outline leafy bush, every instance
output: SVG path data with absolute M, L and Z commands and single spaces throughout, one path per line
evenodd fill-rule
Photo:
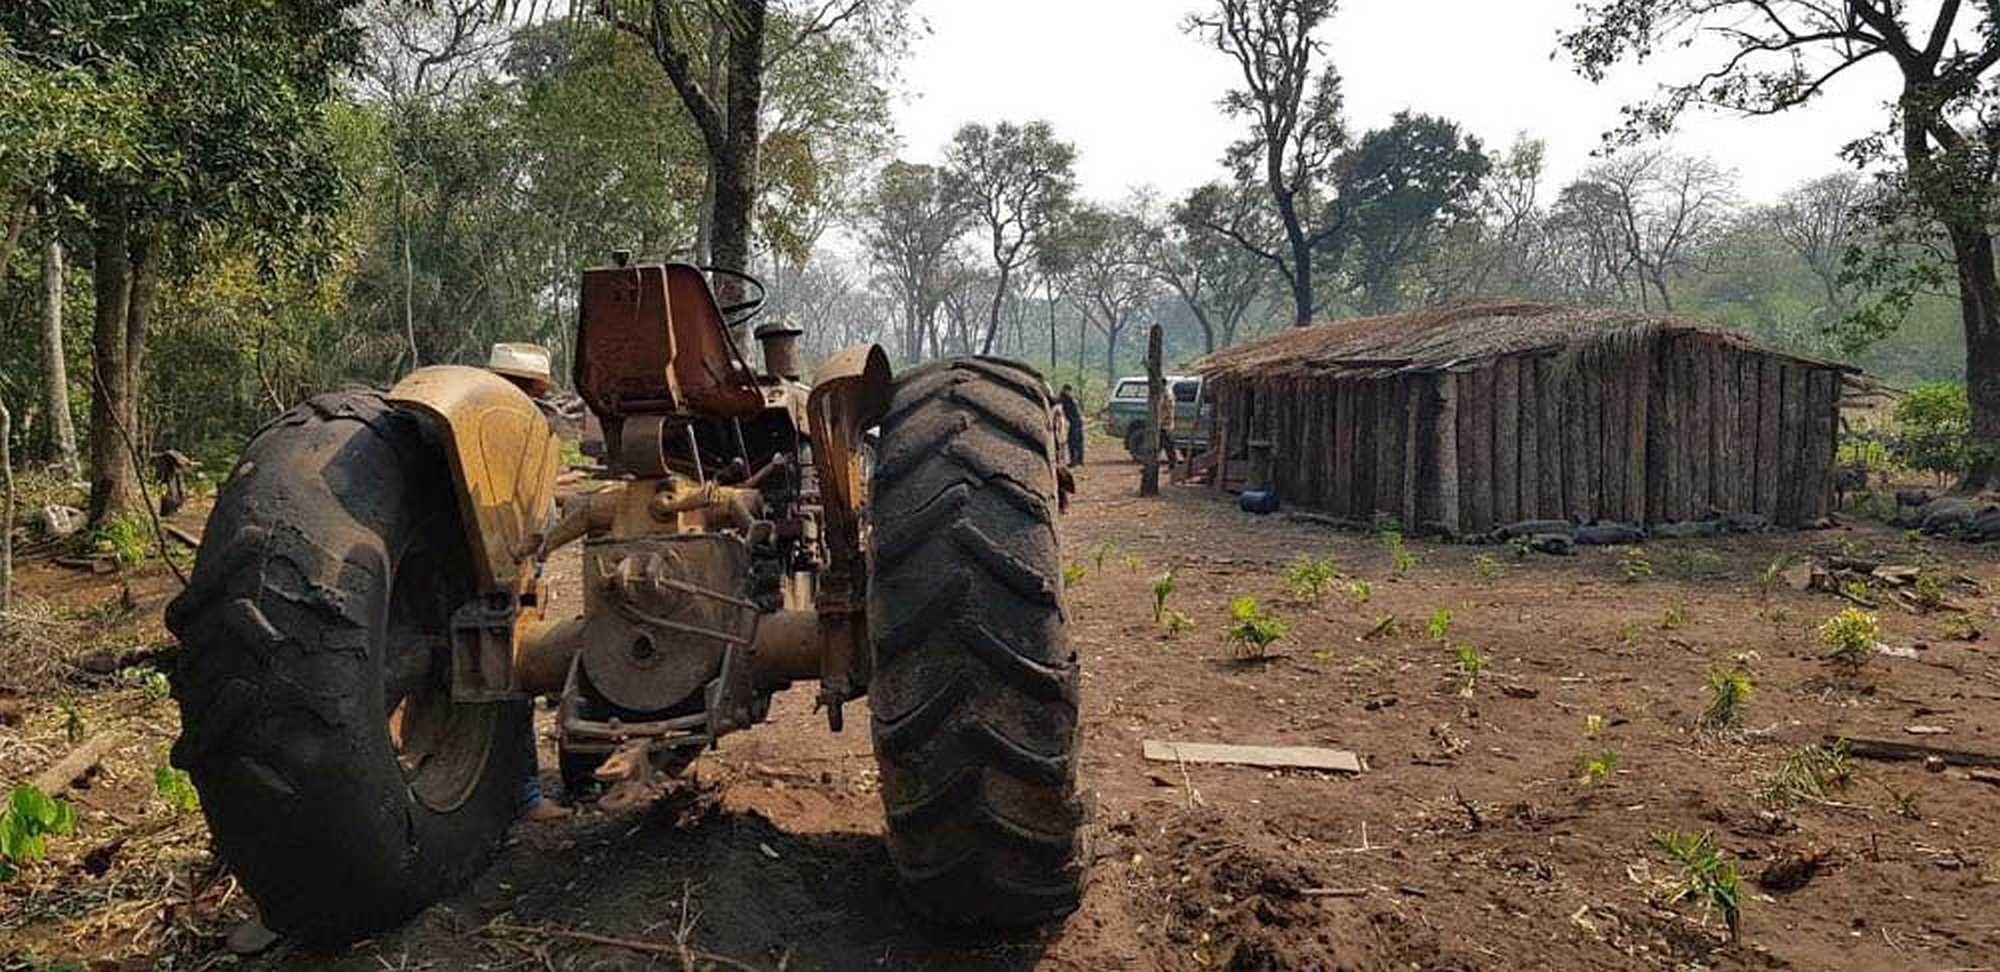
M 1822 623 L 1817 632 L 1820 644 L 1828 650 L 1828 659 L 1850 670 L 1858 669 L 1865 664 L 1879 639 L 1880 634 L 1879 625 L 1875 616 L 1854 607 L 1848 607 Z
M 1490 554 L 1480 554 L 1474 561 L 1475 574 L 1483 582 L 1489 583 L 1498 578 L 1501 569 L 1499 561 Z
M 1357 602 L 1364 604 L 1368 602 L 1372 596 L 1373 586 L 1372 582 L 1364 579 L 1354 579 L 1348 585 L 1348 589 Z
M 1464 679 L 1461 694 L 1468 696 L 1473 695 L 1479 676 L 1490 667 L 1490 660 L 1470 644 L 1461 643 L 1450 646 L 1455 665 Z
M 1286 568 L 1283 577 L 1288 595 L 1295 601 L 1302 603 L 1315 603 L 1333 588 L 1340 575 L 1336 562 L 1331 557 L 1313 558 L 1301 556 Z
M 1715 668 L 1708 673 L 1708 684 L 1711 691 L 1711 698 L 1703 713 L 1703 724 L 1713 728 L 1728 728 L 1740 723 L 1743 707 L 1751 693 L 1752 683 L 1748 674 L 1736 669 Z
M 1727 925 L 1731 942 L 1740 941 L 1741 899 L 1739 877 L 1733 862 L 1722 859 L 1709 833 L 1687 834 L 1674 830 L 1657 832 L 1653 839 L 1655 845 L 1681 872 L 1666 894 L 1669 903 L 1692 898 L 1719 912 Z
M 67 802 L 50 797 L 32 784 L 22 784 L 11 791 L 6 806 L 0 809 L 0 880 L 11 880 L 21 866 L 41 860 L 46 855 L 46 836 L 51 835 L 67 835 L 73 833 L 75 824 L 74 810 Z
M 1452 621 L 1452 616 L 1448 608 L 1439 605 L 1434 611 L 1427 624 L 1427 634 L 1433 641 L 1444 642 L 1448 636 Z
M 99 524 L 83 535 L 88 553 L 109 554 L 121 565 L 127 568 L 136 568 L 144 563 L 151 549 L 150 528 L 146 520 L 138 514 L 117 514 L 106 518 Z
M 1888 443 L 1889 454 L 1902 466 L 1932 473 L 1941 480 L 1969 469 L 1975 457 L 1970 437 L 1970 408 L 1964 385 L 1952 382 L 1929 382 L 1917 386 L 1895 404 L 1892 414 L 1894 425 Z
M 1609 777 L 1615 770 L 1619 757 L 1618 750 L 1606 748 L 1593 755 L 1587 752 L 1579 755 L 1578 762 L 1580 773 L 1579 782 L 1587 784 L 1596 784 Z
M 1230 609 L 1232 624 L 1228 632 L 1229 641 L 1237 646 L 1240 652 L 1247 656 L 1262 656 L 1270 644 L 1283 637 L 1289 629 L 1281 619 L 1259 607 L 1254 597 L 1241 597 L 1232 601 Z

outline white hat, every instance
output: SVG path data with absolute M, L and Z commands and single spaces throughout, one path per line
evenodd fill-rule
M 542 346 L 530 343 L 503 343 L 491 345 L 487 368 L 494 373 L 551 384 L 551 353 Z

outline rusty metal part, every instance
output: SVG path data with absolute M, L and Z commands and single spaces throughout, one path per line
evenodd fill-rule
M 721 672 L 728 650 L 749 646 L 757 621 L 758 607 L 747 598 L 751 562 L 746 542 L 728 533 L 701 532 L 627 539 L 610 538 L 590 541 L 585 551 L 586 612 L 581 665 L 593 688 L 614 705 L 636 711 L 659 711 L 694 696 Z
M 762 349 L 766 375 L 773 378 L 787 380 L 798 380 L 803 373 L 797 347 L 800 338 L 804 331 L 785 322 L 773 322 L 756 328 L 755 337 Z
M 827 710 L 829 727 L 838 732 L 842 727 L 841 704 L 860 693 L 868 679 L 868 655 L 860 643 L 865 633 L 866 567 L 862 550 L 861 511 L 867 497 L 864 433 L 887 411 L 891 392 L 889 363 L 880 346 L 868 345 L 842 350 L 823 366 L 808 399 L 807 413 L 825 523 L 822 535 L 828 555 L 814 606 L 821 620 L 821 688 L 816 701 Z
M 612 466 L 619 472 L 642 478 L 666 476 L 671 472 L 665 446 L 670 436 L 678 439 L 685 425 L 684 421 L 662 415 L 638 415 L 625 418 L 622 423 Z
M 554 621 L 540 618 L 523 625 L 514 651 L 514 683 L 521 693 L 531 696 L 552 695 L 562 691 L 566 676 L 582 647 L 582 638 L 587 627 L 582 617 L 573 617 Z
M 819 675 L 821 663 L 821 622 L 816 612 L 807 610 L 787 610 L 765 614 L 759 621 L 750 656 L 753 681 L 758 689 L 766 691 L 782 688 L 793 682 L 813 679 Z
M 478 368 L 443 366 L 420 369 L 403 379 L 388 394 L 390 402 L 412 408 L 434 419 L 457 485 L 465 534 L 472 546 L 480 590 L 526 592 L 533 562 L 525 554 L 538 548 L 555 495 L 555 480 L 561 463 L 559 445 L 535 403 L 508 380 Z
M 763 400 L 752 372 L 731 340 L 710 286 L 697 268 L 683 264 L 595 268 L 583 273 L 574 374 L 576 387 L 600 418 L 666 414 L 718 417 L 751 417 L 763 408 Z

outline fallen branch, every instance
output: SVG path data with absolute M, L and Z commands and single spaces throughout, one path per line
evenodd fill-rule
M 1836 745 L 1845 740 L 1846 751 L 1852 756 L 1889 761 L 1922 760 L 1935 756 L 1950 765 L 1989 767 L 2000 767 L 2000 754 L 1995 754 L 1953 749 L 1903 741 L 1860 737 L 1830 735 L 1825 738 L 1828 745 Z
M 80 777 L 84 775 L 123 740 L 122 733 L 106 732 L 90 738 L 56 763 L 33 778 L 32 785 L 44 793 L 54 795 L 66 790 Z
M 676 944 L 621 938 L 582 931 L 541 926 L 523 926 L 496 922 L 484 926 L 479 933 L 494 936 L 530 936 L 621 948 L 643 954 L 687 957 L 748 972 L 763 972 L 763 970 L 733 958 Z

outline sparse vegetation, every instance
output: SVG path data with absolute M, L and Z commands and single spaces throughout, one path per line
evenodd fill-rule
M 80 743 L 86 734 L 85 722 L 80 708 L 73 699 L 64 698 L 57 701 L 58 712 L 62 719 L 63 734 L 67 742 L 73 745 Z
M 154 770 L 155 788 L 159 796 L 177 813 L 193 812 L 199 805 L 198 795 L 187 772 L 163 762 Z
M 31 784 L 21 784 L 10 792 L 6 806 L 0 809 L 0 881 L 11 880 L 21 868 L 42 860 L 46 853 L 46 838 L 51 835 L 63 836 L 73 833 L 75 825 L 75 811 L 67 802 L 50 796 Z
M 1663 830 L 1655 833 L 1653 840 L 1656 847 L 1680 872 L 1668 888 L 1665 897 L 1668 904 L 1694 898 L 1721 915 L 1727 927 L 1731 944 L 1739 942 L 1741 930 L 1741 896 L 1740 881 L 1735 865 L 1721 856 L 1708 832 L 1698 834 L 1684 833 L 1678 830 Z
M 1578 755 L 1579 782 L 1588 785 L 1594 785 L 1602 782 L 1614 773 L 1619 759 L 1618 751 L 1607 748 L 1593 754 L 1586 752 Z
M 1393 571 L 1398 577 L 1405 574 L 1418 563 L 1415 555 L 1408 550 L 1403 534 L 1398 529 L 1381 530 L 1379 536 L 1381 544 L 1390 557 Z
M 1837 789 L 1846 786 L 1853 776 L 1853 767 L 1845 741 L 1841 740 L 1833 745 L 1809 745 L 1801 747 L 1788 754 L 1773 772 L 1764 779 L 1759 789 L 1759 796 L 1764 802 L 1779 806 L 1789 806 L 1799 802 L 1825 800 Z
M 1357 604 L 1366 604 L 1372 596 L 1374 588 L 1372 582 L 1364 579 L 1354 579 L 1349 582 L 1348 589 L 1350 593 L 1354 598 Z
M 1228 639 L 1241 656 L 1260 657 L 1265 654 L 1269 646 L 1284 636 L 1288 630 L 1287 625 L 1275 615 L 1261 608 L 1254 598 L 1245 596 L 1234 599 L 1230 607 L 1231 624 L 1228 630 Z
M 1176 588 L 1175 572 L 1171 569 L 1153 578 L 1151 584 L 1151 591 L 1153 599 L 1153 619 L 1156 624 L 1162 621 L 1168 600 Z
M 1145 565 L 1143 560 L 1135 554 L 1125 554 L 1120 559 L 1120 565 L 1129 573 L 1136 573 L 1142 571 Z
M 1078 563 L 1072 563 L 1064 566 L 1063 571 L 1063 577 L 1065 588 L 1074 588 L 1082 585 L 1089 569 L 1085 565 Z
M 1606 724 L 1603 716 L 1598 714 L 1590 714 L 1585 717 L 1584 732 L 1585 737 L 1589 739 L 1596 739 L 1601 736 Z
M 1194 623 L 1192 619 L 1178 610 L 1168 609 L 1162 616 L 1159 621 L 1169 638 L 1174 638 L 1194 627 Z
M 1826 649 L 1826 658 L 1850 675 L 1859 673 L 1866 665 L 1880 638 L 1879 625 L 1875 616 L 1854 607 L 1849 607 L 1831 617 L 1819 626 L 1817 634 L 1821 646 Z
M 1439 606 L 1433 611 L 1426 625 L 1426 633 L 1431 640 L 1442 643 L 1446 641 L 1452 624 L 1452 614 L 1446 606 Z
M 144 563 L 152 547 L 149 524 L 141 514 L 127 514 L 109 515 L 96 526 L 81 535 L 85 552 L 110 556 L 123 567 L 130 569 L 138 567 Z
M 1094 550 L 1092 554 L 1093 567 L 1097 572 L 1103 573 L 1105 559 L 1118 549 L 1114 542 L 1108 540 L 1100 543 Z
M 1715 668 L 1709 671 L 1707 679 L 1710 697 L 1702 716 L 1702 725 L 1714 729 L 1732 728 L 1740 724 L 1744 707 L 1752 691 L 1752 680 L 1748 674 L 1738 669 Z
M 1330 557 L 1315 558 L 1302 556 L 1286 567 L 1283 578 L 1288 596 L 1294 601 L 1300 603 L 1316 603 L 1327 593 L 1332 590 L 1340 575 L 1336 562 Z
M 1687 620 L 1686 608 L 1681 604 L 1676 602 L 1668 604 L 1664 611 L 1659 626 L 1661 630 L 1673 630 L 1684 626 Z
M 1457 643 L 1449 647 L 1454 659 L 1454 665 L 1463 679 L 1461 694 L 1469 696 L 1474 693 L 1479 678 L 1490 666 L 1490 660 L 1469 643 Z
M 1484 583 L 1490 583 L 1499 577 L 1501 570 L 1500 562 L 1493 555 L 1482 553 L 1475 558 L 1474 567 L 1476 576 Z
M 1617 562 L 1617 567 L 1623 580 L 1629 583 L 1652 577 L 1654 573 L 1652 565 L 1644 550 L 1638 547 L 1628 547 L 1623 549 Z
M 1792 552 L 1788 552 L 1775 559 L 1758 573 L 1757 583 L 1760 594 L 1767 597 L 1783 582 L 1784 575 L 1798 560 L 1798 555 Z

